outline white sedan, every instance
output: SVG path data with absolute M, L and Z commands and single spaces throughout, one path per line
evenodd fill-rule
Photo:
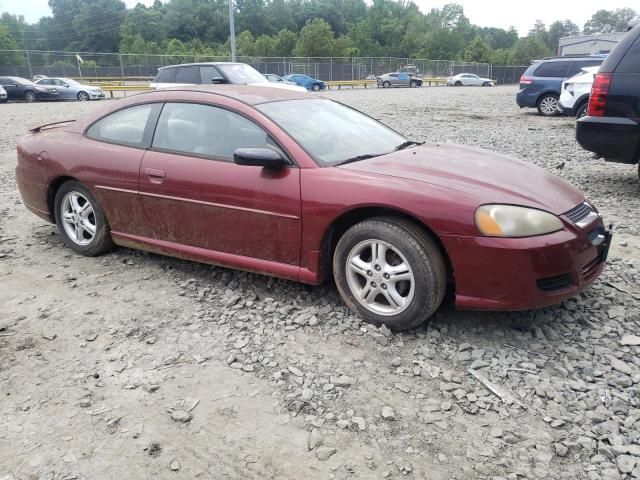
M 474 74 L 466 73 L 460 73 L 447 79 L 447 86 L 494 86 L 495 82 L 491 79 L 485 78 L 480 77 Z

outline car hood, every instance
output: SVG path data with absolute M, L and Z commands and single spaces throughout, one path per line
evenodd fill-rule
M 579 190 L 560 178 L 537 166 L 483 149 L 456 145 L 432 144 L 404 150 L 345 165 L 340 168 L 379 175 L 390 176 L 437 186 L 460 192 L 476 200 L 478 206 L 487 203 L 501 203 L 526 206 L 545 210 L 558 215 L 567 211 L 584 201 L 584 196 Z

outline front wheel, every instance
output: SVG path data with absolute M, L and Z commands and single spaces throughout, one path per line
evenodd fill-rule
M 391 85 L 389 81 L 384 81 L 382 85 L 384 89 L 385 88 L 390 88 Z
M 444 259 L 435 241 L 413 223 L 394 217 L 378 217 L 358 223 L 345 232 L 337 244 L 333 258 L 333 268 L 335 283 L 342 298 L 349 308 L 367 322 L 378 326 L 383 325 L 395 330 L 403 330 L 413 328 L 421 324 L 435 312 L 442 302 L 446 287 L 446 269 Z
M 491 85 L 491 83 L 489 82 L 485 82 L 481 85 L 484 87 L 490 87 Z
M 558 96 L 554 94 L 545 94 L 539 99 L 537 108 L 539 113 L 544 116 L 556 116 L 559 112 L 559 107 Z
M 31 103 L 36 102 L 37 98 L 36 93 L 32 91 L 28 91 L 24 93 L 24 98 L 27 103 Z
M 82 91 L 77 94 L 77 97 L 79 101 L 88 101 L 90 98 L 87 92 Z
M 462 82 L 460 81 L 456 81 L 454 85 L 454 86 L 458 87 L 462 86 Z
M 410 82 L 410 88 L 414 88 L 418 87 L 418 82 L 414 80 Z
M 312 86 L 312 90 L 315 92 L 319 91 L 321 89 L 319 84 L 315 84 Z
M 87 256 L 96 256 L 106 252 L 113 247 L 108 222 L 98 202 L 84 185 L 76 181 L 70 181 L 63 184 L 57 191 L 54 202 L 56 224 L 65 244 L 77 253 Z

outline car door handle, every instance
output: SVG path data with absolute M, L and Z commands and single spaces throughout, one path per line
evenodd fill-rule
M 144 168 L 144 174 L 148 177 L 150 182 L 155 184 L 159 184 L 163 183 L 164 179 L 166 178 L 166 174 L 164 170 L 149 168 Z
M 144 170 L 144 174 L 150 177 L 160 178 L 162 179 L 166 178 L 166 174 L 165 171 L 157 169 L 149 168 L 145 168 Z

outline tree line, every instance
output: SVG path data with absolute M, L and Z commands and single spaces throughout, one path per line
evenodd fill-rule
M 559 38 L 572 35 L 623 31 L 639 17 L 634 9 L 598 10 L 582 28 L 569 20 L 558 20 L 547 26 L 539 20 L 525 36 L 519 36 L 515 28 L 480 27 L 471 23 L 459 4 L 451 3 L 424 13 L 410 0 L 374 0 L 369 5 L 363 0 L 234 0 L 238 56 L 282 56 L 324 57 L 383 56 L 454 60 L 510 65 L 525 65 L 537 58 L 552 55 L 557 51 Z M 44 17 L 34 24 L 27 24 L 23 17 L 4 12 L 0 18 L 0 49 L 23 49 L 208 56 L 228 56 L 230 52 L 228 10 L 227 0 L 170 0 L 164 3 L 157 0 L 149 7 L 139 4 L 129 10 L 122 0 L 48 0 L 53 15 Z M 0 64 L 9 65 L 24 62 L 23 55 L 0 52 Z

